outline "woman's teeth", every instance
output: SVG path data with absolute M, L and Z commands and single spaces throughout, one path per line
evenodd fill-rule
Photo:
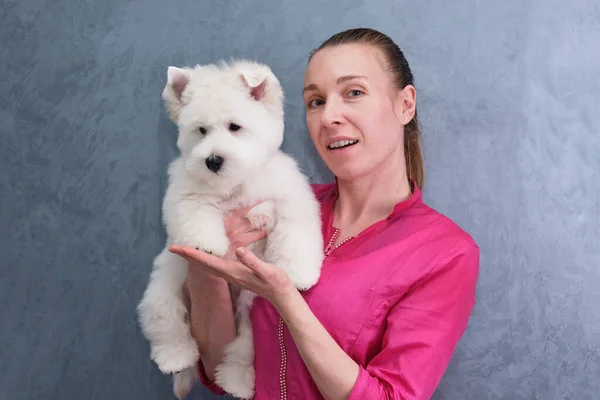
M 331 150 L 332 149 L 343 147 L 354 144 L 358 142 L 357 140 L 340 140 L 342 141 L 337 141 L 332 143 L 328 146 Z

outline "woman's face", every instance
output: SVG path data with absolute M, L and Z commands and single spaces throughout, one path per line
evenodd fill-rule
M 383 54 L 375 47 L 359 44 L 345 44 L 323 49 L 314 54 L 306 69 L 303 97 L 306 108 L 306 119 L 309 132 L 318 152 L 334 175 L 339 179 L 352 181 L 366 177 L 387 167 L 401 168 L 394 173 L 405 172 L 403 144 L 403 126 L 411 120 L 415 109 L 415 89 L 410 85 L 402 90 L 397 89 L 387 68 Z

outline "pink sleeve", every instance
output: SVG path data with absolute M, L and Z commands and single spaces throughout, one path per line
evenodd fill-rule
M 199 379 L 202 384 L 209 390 L 215 394 L 220 395 L 226 394 L 226 393 L 217 383 L 213 382 L 210 381 L 207 376 L 202 363 L 200 359 L 197 365 L 198 365 Z
M 474 245 L 460 250 L 426 276 L 422 282 L 403 297 L 392 309 L 387 319 L 388 325 L 381 344 L 381 350 L 365 368 L 361 367 L 358 378 L 348 400 L 369 399 L 401 399 L 405 400 L 428 399 L 432 396 L 448 365 L 455 348 L 465 329 L 474 303 L 476 285 L 479 269 L 479 248 Z

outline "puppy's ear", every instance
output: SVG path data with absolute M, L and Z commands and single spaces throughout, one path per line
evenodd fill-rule
M 170 118 L 173 122 L 177 123 L 182 103 L 182 95 L 190 80 L 189 74 L 187 70 L 169 65 L 167 72 L 167 82 L 162 95 Z
M 270 111 L 279 116 L 283 113 L 283 104 L 284 94 L 280 82 L 268 66 L 259 62 L 244 60 L 238 60 L 232 65 L 243 86 L 248 92 L 252 99 L 259 102 Z
M 262 101 L 264 97 L 265 93 L 265 89 L 267 82 L 267 77 L 260 77 L 254 76 L 247 74 L 241 73 L 240 77 L 243 83 L 249 90 L 252 98 L 258 101 Z

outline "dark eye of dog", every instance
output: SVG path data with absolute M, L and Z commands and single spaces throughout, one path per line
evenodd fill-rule
M 230 130 L 234 132 L 239 130 L 241 127 L 238 125 L 234 123 L 230 123 L 229 128 Z
M 204 135 L 205 133 L 206 135 L 207 130 L 206 132 L 206 128 L 202 127 L 199 128 L 200 133 Z

